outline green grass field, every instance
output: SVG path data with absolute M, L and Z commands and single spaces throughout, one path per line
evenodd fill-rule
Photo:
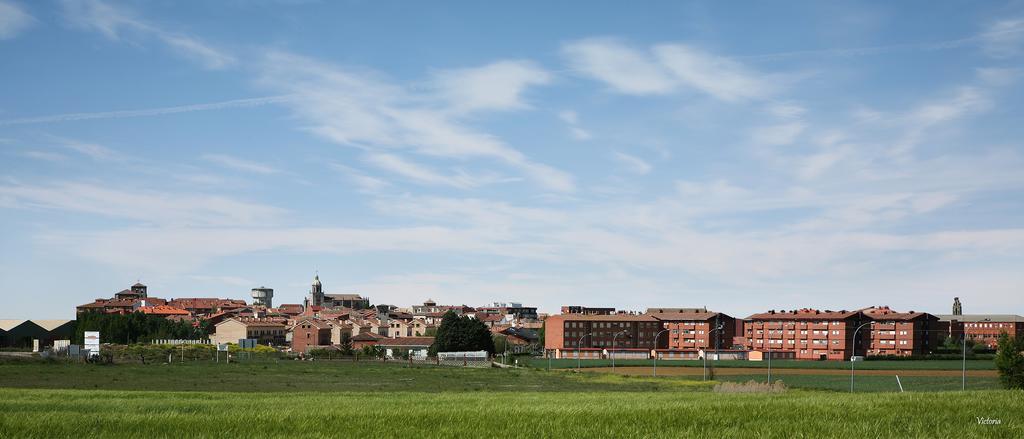
M 939 370 L 962 370 L 963 361 L 956 360 L 879 360 L 857 362 L 856 369 L 863 370 L 898 370 L 902 369 Z M 842 361 L 771 360 L 771 368 L 822 369 L 850 369 L 850 363 Z M 723 360 L 714 363 L 716 367 L 766 368 L 769 364 L 765 361 Z M 701 367 L 704 362 L 700 360 L 658 360 L 658 367 Z M 966 364 L 967 370 L 994 370 L 995 366 L 993 360 L 975 360 L 967 359 Z M 552 359 L 549 366 L 553 369 L 568 369 L 577 367 L 577 359 Z M 579 363 L 581 368 L 602 367 L 611 367 L 611 360 L 604 359 L 596 360 L 581 359 Z M 653 360 L 615 360 L 616 365 L 623 366 L 653 366 Z M 527 361 L 531 367 L 547 369 L 549 363 L 547 359 L 539 358 L 521 358 L 520 363 Z
M 792 387 L 788 392 L 769 394 L 731 394 L 712 392 L 713 383 L 678 377 L 625 376 L 567 371 L 410 367 L 400 364 L 285 361 L 247 364 L 95 365 L 20 362 L 0 364 L 0 438 L 233 436 L 392 437 L 679 437 L 683 436 L 714 437 L 1024 437 L 1024 393 L 1003 390 L 899 393 L 815 391 L 796 388 L 805 376 L 781 377 Z M 805 379 L 809 380 L 836 380 L 837 387 L 849 383 L 840 375 Z M 1000 425 L 980 425 L 976 416 L 1001 420 Z M 871 379 L 888 377 L 866 377 L 857 383 L 869 388 Z M 732 376 L 727 379 L 741 381 L 757 377 Z

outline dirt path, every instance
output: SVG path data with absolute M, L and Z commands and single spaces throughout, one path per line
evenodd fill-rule
M 930 376 L 934 377 L 961 376 L 961 370 L 929 370 L 903 369 L 901 370 L 856 370 L 857 375 L 891 376 L 895 375 L 906 376 Z M 810 369 L 772 368 L 772 375 L 850 375 L 850 369 Z M 658 375 L 671 376 L 684 376 L 688 375 L 699 376 L 703 375 L 703 369 L 699 367 L 672 367 L 658 367 Z M 715 369 L 716 375 L 753 375 L 766 374 L 767 368 L 746 368 L 720 367 Z M 614 373 L 628 375 L 652 375 L 652 368 L 643 366 L 624 366 L 615 368 Z M 997 370 L 967 370 L 966 374 L 970 377 L 997 377 Z M 595 372 L 612 373 L 612 368 L 608 367 L 582 368 L 586 372 Z

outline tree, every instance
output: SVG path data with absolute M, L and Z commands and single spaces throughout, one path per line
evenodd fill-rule
M 430 354 L 435 355 L 439 352 L 456 352 L 485 350 L 492 355 L 495 351 L 495 345 L 488 327 L 478 320 L 463 316 L 459 316 L 449 309 L 443 317 L 433 344 L 430 348 Z
M 1024 389 L 1024 357 L 1022 357 L 1021 352 L 1024 348 L 1024 337 L 1012 338 L 1004 332 L 999 339 L 997 352 L 995 358 L 995 363 L 1000 375 L 1000 380 L 1007 389 Z
M 339 348 L 340 353 L 343 355 L 349 356 L 353 354 L 353 350 L 351 340 L 351 336 L 347 333 L 341 333 L 341 342 Z

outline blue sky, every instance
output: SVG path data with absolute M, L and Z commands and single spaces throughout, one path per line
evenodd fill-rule
M 769 309 L 812 307 L 836 309 L 876 305 L 943 313 L 959 295 L 967 312 L 1024 312 L 1024 139 L 1022 77 L 1024 2 L 734 3 L 513 2 L 505 4 L 464 3 L 251 1 L 198 2 L 0 1 L 0 318 L 70 318 L 74 307 L 143 280 L 157 297 L 247 297 L 250 287 L 275 287 L 277 303 L 300 303 L 317 269 L 328 292 L 359 292 L 376 303 L 409 304 L 432 298 L 443 303 L 525 302 L 554 313 L 562 303 L 641 309 L 648 306 L 706 306 L 738 316 Z

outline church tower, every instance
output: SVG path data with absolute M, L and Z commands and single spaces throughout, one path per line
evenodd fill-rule
M 957 316 L 961 316 L 962 314 L 962 306 L 960 301 L 958 297 L 955 297 L 954 300 L 952 310 L 952 314 Z
M 317 273 L 314 278 L 309 295 L 306 300 L 306 306 L 314 306 L 318 307 L 323 306 L 324 295 L 322 289 L 322 285 Z

